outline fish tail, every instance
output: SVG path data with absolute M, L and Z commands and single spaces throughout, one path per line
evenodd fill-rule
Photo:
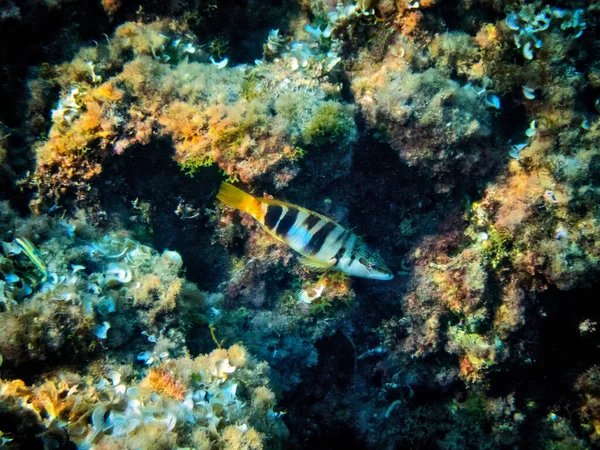
M 258 220 L 262 220 L 264 213 L 262 210 L 260 201 L 251 195 L 226 182 L 222 182 L 217 197 L 220 201 L 227 205 L 249 214 Z

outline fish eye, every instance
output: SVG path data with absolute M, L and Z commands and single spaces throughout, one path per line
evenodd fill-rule
M 369 270 L 377 270 L 378 268 L 377 264 L 370 262 L 366 259 L 362 257 L 359 258 L 359 263 L 366 267 Z

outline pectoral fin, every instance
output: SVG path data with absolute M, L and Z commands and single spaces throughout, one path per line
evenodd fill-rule
M 310 268 L 320 272 L 324 272 L 331 268 L 337 261 L 336 257 L 328 261 L 324 261 L 312 258 L 306 257 L 300 257 L 299 259 L 302 264 Z

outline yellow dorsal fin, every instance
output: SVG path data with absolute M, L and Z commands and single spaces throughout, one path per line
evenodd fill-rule
M 251 195 L 226 182 L 222 182 L 217 197 L 220 201 L 232 207 L 249 214 L 258 220 L 262 221 L 264 213 L 261 207 L 261 202 Z

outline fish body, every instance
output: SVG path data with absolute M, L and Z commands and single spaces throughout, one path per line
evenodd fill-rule
M 225 182 L 221 186 L 217 198 L 226 204 L 249 214 L 257 220 L 266 231 L 277 239 L 287 244 L 302 256 L 301 260 L 305 265 L 320 270 L 335 269 L 354 276 L 382 280 L 392 279 L 393 275 L 378 255 L 370 251 L 358 236 L 327 217 L 304 208 L 284 202 L 265 198 L 256 198 Z
M 28 239 L 24 238 L 15 238 L 15 242 L 22 250 L 25 254 L 43 274 L 42 282 L 46 281 L 48 277 L 48 272 L 47 267 L 36 248 Z

